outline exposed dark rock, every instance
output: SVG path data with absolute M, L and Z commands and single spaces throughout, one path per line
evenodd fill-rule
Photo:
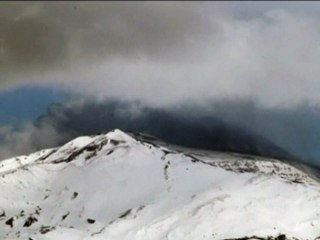
M 132 210 L 133 209 L 128 209 L 128 210 L 124 212 L 124 213 L 119 216 L 119 218 L 124 218 L 130 214 Z
M 111 150 L 105 155 L 109 155 L 113 153 L 114 151 L 115 150 Z
M 224 239 L 227 240 L 289 240 L 286 236 L 285 234 L 281 234 L 275 237 L 271 236 L 262 237 L 254 236 L 249 237 L 245 236 L 247 237 L 238 238 Z
M 95 220 L 93 219 L 88 218 L 87 221 L 90 225 L 91 224 L 95 223 Z
M 102 141 L 101 143 L 95 144 L 90 144 L 82 148 L 74 150 L 65 158 L 52 161 L 52 163 L 56 163 L 55 164 L 63 162 L 70 162 L 75 159 L 75 158 L 81 154 L 86 151 L 91 152 L 97 151 L 101 149 L 107 142 L 108 141 Z
M 62 221 L 65 220 L 70 213 L 69 211 L 68 213 L 62 216 Z
M 13 217 L 9 218 L 5 223 L 5 224 L 10 226 L 12 229 L 13 225 L 13 221 L 14 221 Z
M 35 214 L 40 215 L 40 213 L 41 209 L 38 205 L 35 211 Z
M 73 200 L 74 199 L 78 197 L 76 196 L 80 195 L 76 192 L 74 192 L 71 199 Z
M 41 226 L 40 231 L 41 234 L 45 234 L 52 230 L 53 228 L 54 230 L 54 226 L 52 229 L 50 226 Z
M 23 226 L 24 227 L 28 227 L 32 225 L 34 223 L 38 221 L 37 218 L 36 218 L 32 216 L 31 216 L 27 218 Z
M 0 218 L 2 218 L 6 216 L 6 214 L 4 210 L 0 215 Z
M 124 143 L 126 141 L 122 141 L 111 139 L 110 138 L 110 143 L 116 146 L 117 145 L 121 143 Z

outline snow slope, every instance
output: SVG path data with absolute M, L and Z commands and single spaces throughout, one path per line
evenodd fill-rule
M 140 139 L 136 139 L 118 130 L 106 134 L 89 137 L 80 137 L 59 148 L 43 150 L 30 155 L 17 157 L 0 162 L 0 239 L 60 239 L 154 240 L 173 240 L 228 239 L 242 238 L 254 236 L 262 238 L 273 237 L 277 239 L 315 239 L 320 236 L 320 186 L 319 182 L 293 166 L 271 159 L 258 158 L 253 159 L 241 155 L 171 150 Z

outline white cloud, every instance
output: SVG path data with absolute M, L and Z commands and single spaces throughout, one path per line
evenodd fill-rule
M 49 124 L 43 124 L 37 127 L 30 123 L 26 123 L 21 129 L 16 129 L 16 130 L 11 127 L 4 126 L 0 128 L 0 134 L 2 142 L 0 145 L 0 159 L 4 159 L 12 156 L 31 153 L 44 147 L 55 147 L 59 142 L 67 137 L 64 133 L 60 132 L 51 125 Z
M 50 26 L 55 26 L 56 36 L 65 41 L 63 54 L 48 54 L 54 58 L 44 62 L 45 66 L 37 63 L 31 67 L 32 71 L 24 70 L 30 75 L 19 72 L 17 77 L 12 69 L 6 74 L 19 83 L 25 81 L 45 84 L 49 82 L 65 87 L 73 91 L 100 97 L 114 97 L 126 100 L 140 99 L 147 104 L 159 106 L 173 105 L 190 100 L 202 102 L 214 99 L 254 99 L 257 103 L 269 107 L 291 107 L 306 101 L 317 105 L 320 101 L 319 93 L 320 88 L 318 58 L 320 51 L 319 17 L 315 15 L 304 15 L 291 8 L 272 4 L 272 8 L 259 9 L 260 13 L 249 18 L 236 16 L 228 11 L 228 5 L 213 3 L 149 3 L 94 3 L 89 5 L 79 4 L 78 9 L 69 15 L 58 5 L 44 4 L 40 10 L 29 11 L 28 16 L 32 15 L 34 20 L 46 20 Z M 65 9 L 72 10 L 72 4 L 67 4 Z M 239 13 L 242 5 L 238 5 Z

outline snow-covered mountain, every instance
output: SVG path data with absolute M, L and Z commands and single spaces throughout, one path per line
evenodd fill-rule
M 227 153 L 207 152 L 160 145 L 156 142 L 140 136 L 134 137 L 117 130 L 103 135 L 80 137 L 59 148 L 43 150 L 29 155 L 8 159 L 0 162 L 0 239 L 57 239 L 154 240 L 263 239 L 320 239 L 320 183 L 315 177 L 289 164 L 272 159 Z

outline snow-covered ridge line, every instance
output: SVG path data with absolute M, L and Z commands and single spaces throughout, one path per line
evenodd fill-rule
M 116 144 L 125 142 L 126 141 L 131 142 L 135 140 L 123 132 L 117 129 L 116 129 L 106 134 L 102 135 L 90 136 L 82 136 L 70 141 L 62 146 L 54 148 L 41 150 L 34 153 L 28 155 L 24 155 L 2 160 L 0 163 L 0 175 L 3 174 L 11 173 L 19 169 L 35 164 L 47 163 L 51 163 L 70 162 L 72 158 L 86 151 L 98 150 L 104 145 L 108 143 Z
M 181 153 L 188 157 L 192 159 L 192 162 L 198 162 L 212 166 L 221 168 L 225 170 L 240 173 L 248 172 L 255 173 L 277 176 L 287 181 L 295 183 L 299 183 L 318 184 L 319 182 L 317 178 L 309 175 L 305 172 L 299 169 L 287 162 L 284 162 L 280 160 L 256 156 L 246 155 L 247 154 L 230 153 L 203 151 L 191 151 L 187 149 L 183 150 L 185 148 L 177 147 L 181 150 L 176 150 L 170 149 L 170 145 L 166 144 L 166 148 L 168 145 L 170 150 L 161 146 L 161 143 L 157 144 L 152 142 L 152 136 L 146 136 L 138 133 L 139 139 L 143 144 L 150 144 L 161 149 L 164 149 L 165 154 Z
M 91 152 L 91 154 L 86 154 L 86 159 L 88 159 L 99 151 L 105 145 L 109 143 L 116 145 L 120 143 L 124 143 L 128 145 L 139 142 L 142 144 L 156 147 L 163 151 L 164 155 L 171 154 L 183 154 L 192 159 L 193 162 L 198 162 L 231 171 L 241 173 L 246 172 L 250 172 L 277 176 L 288 181 L 296 183 L 302 183 L 315 184 L 315 180 L 306 173 L 287 163 L 274 159 L 259 158 L 251 156 L 239 154 L 234 154 L 235 158 L 228 155 L 227 160 L 222 152 L 217 156 L 202 154 L 195 152 L 185 152 L 173 150 L 154 143 L 149 137 L 146 141 L 140 139 L 136 139 L 118 129 L 116 129 L 104 135 L 88 136 L 79 137 L 71 141 L 60 147 L 42 150 L 32 154 L 11 158 L 0 162 L 0 175 L 11 173 L 24 168 L 33 164 L 48 163 L 55 163 L 69 162 L 81 154 L 87 152 Z
M 265 159 L 261 160 L 253 159 L 247 159 L 239 158 L 234 160 L 230 159 L 212 159 L 212 158 L 197 156 L 196 154 L 189 156 L 195 161 L 199 161 L 205 164 L 216 167 L 222 168 L 228 171 L 234 171 L 232 172 L 242 173 L 246 172 L 263 174 L 275 176 L 279 177 L 290 182 L 297 183 L 319 184 L 316 180 L 312 178 L 306 173 L 294 167 L 287 163 L 281 162 L 277 160 L 269 160 Z
M 285 240 L 290 239 L 313 240 L 320 237 L 320 184 L 293 166 L 271 159 L 249 159 L 240 155 L 224 153 L 202 153 L 190 149 L 180 150 L 160 145 L 149 139 L 134 138 L 118 129 L 103 135 L 80 137 L 58 148 L 43 150 L 29 155 L 5 160 L 0 165 L 0 239 L 7 240 L 19 239 L 48 240 L 57 239 L 80 240 L 100 240 L 104 239 L 121 240 L 193 240 L 252 239 Z

